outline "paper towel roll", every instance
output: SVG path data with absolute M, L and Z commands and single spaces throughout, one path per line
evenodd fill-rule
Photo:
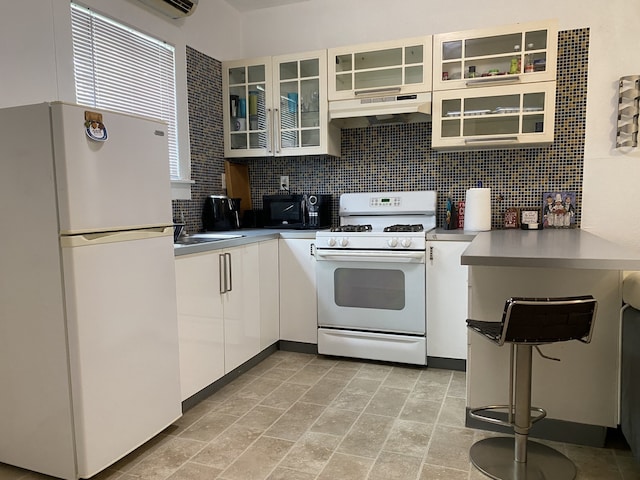
M 465 204 L 464 230 L 473 231 L 486 231 L 491 230 L 491 188 L 471 188 L 466 191 Z

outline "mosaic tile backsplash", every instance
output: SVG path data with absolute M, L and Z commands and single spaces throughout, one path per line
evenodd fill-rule
M 337 223 L 339 195 L 346 192 L 371 191 L 438 190 L 438 227 L 444 224 L 446 197 L 451 196 L 454 201 L 464 200 L 465 191 L 479 182 L 492 189 L 492 228 L 502 228 L 504 211 L 509 207 L 541 207 L 543 192 L 558 191 L 576 192 L 575 226 L 580 226 L 582 191 L 589 38 L 589 28 L 559 32 L 559 40 L 555 129 L 555 139 L 552 145 L 541 147 L 454 152 L 439 152 L 431 149 L 431 123 L 381 126 L 342 130 L 342 157 L 314 156 L 267 158 L 238 160 L 249 165 L 253 207 L 261 208 L 263 195 L 278 193 L 279 175 L 289 175 L 292 192 L 333 193 L 333 222 Z M 204 195 L 221 193 L 220 175 L 223 171 L 221 68 L 220 63 L 192 49 L 187 49 L 191 136 L 193 189 L 191 201 L 174 201 L 174 215 L 182 209 L 187 217 L 187 226 L 192 232 L 201 228 L 200 213 Z

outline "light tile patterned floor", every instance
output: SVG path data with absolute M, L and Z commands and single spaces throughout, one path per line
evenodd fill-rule
M 346 360 L 290 352 L 278 351 L 248 372 L 190 410 L 174 425 L 93 479 L 124 480 L 142 479 L 151 480 L 365 480 L 478 480 L 487 478 L 470 465 L 468 451 L 473 442 L 485 437 L 489 433 L 464 427 L 465 401 L 465 373 L 445 370 L 416 368 Z M 623 480 L 640 479 L 640 467 L 628 450 L 602 449 L 555 443 L 554 447 L 570 457 L 578 466 L 578 480 Z M 0 464 L 0 480 L 42 480 L 48 477 Z

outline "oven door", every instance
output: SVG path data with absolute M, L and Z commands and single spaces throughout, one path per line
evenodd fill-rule
M 317 249 L 316 254 L 317 263 L 318 327 L 338 328 L 364 331 L 396 333 L 415 335 L 425 335 L 425 284 L 425 251 L 363 251 L 325 250 Z

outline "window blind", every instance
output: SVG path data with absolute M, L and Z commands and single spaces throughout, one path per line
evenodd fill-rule
M 175 76 L 175 52 L 174 47 L 81 6 L 71 3 L 71 10 L 76 101 L 80 104 L 126 113 L 161 119 L 168 124 L 169 161 L 171 178 L 180 179 L 178 151 Z

